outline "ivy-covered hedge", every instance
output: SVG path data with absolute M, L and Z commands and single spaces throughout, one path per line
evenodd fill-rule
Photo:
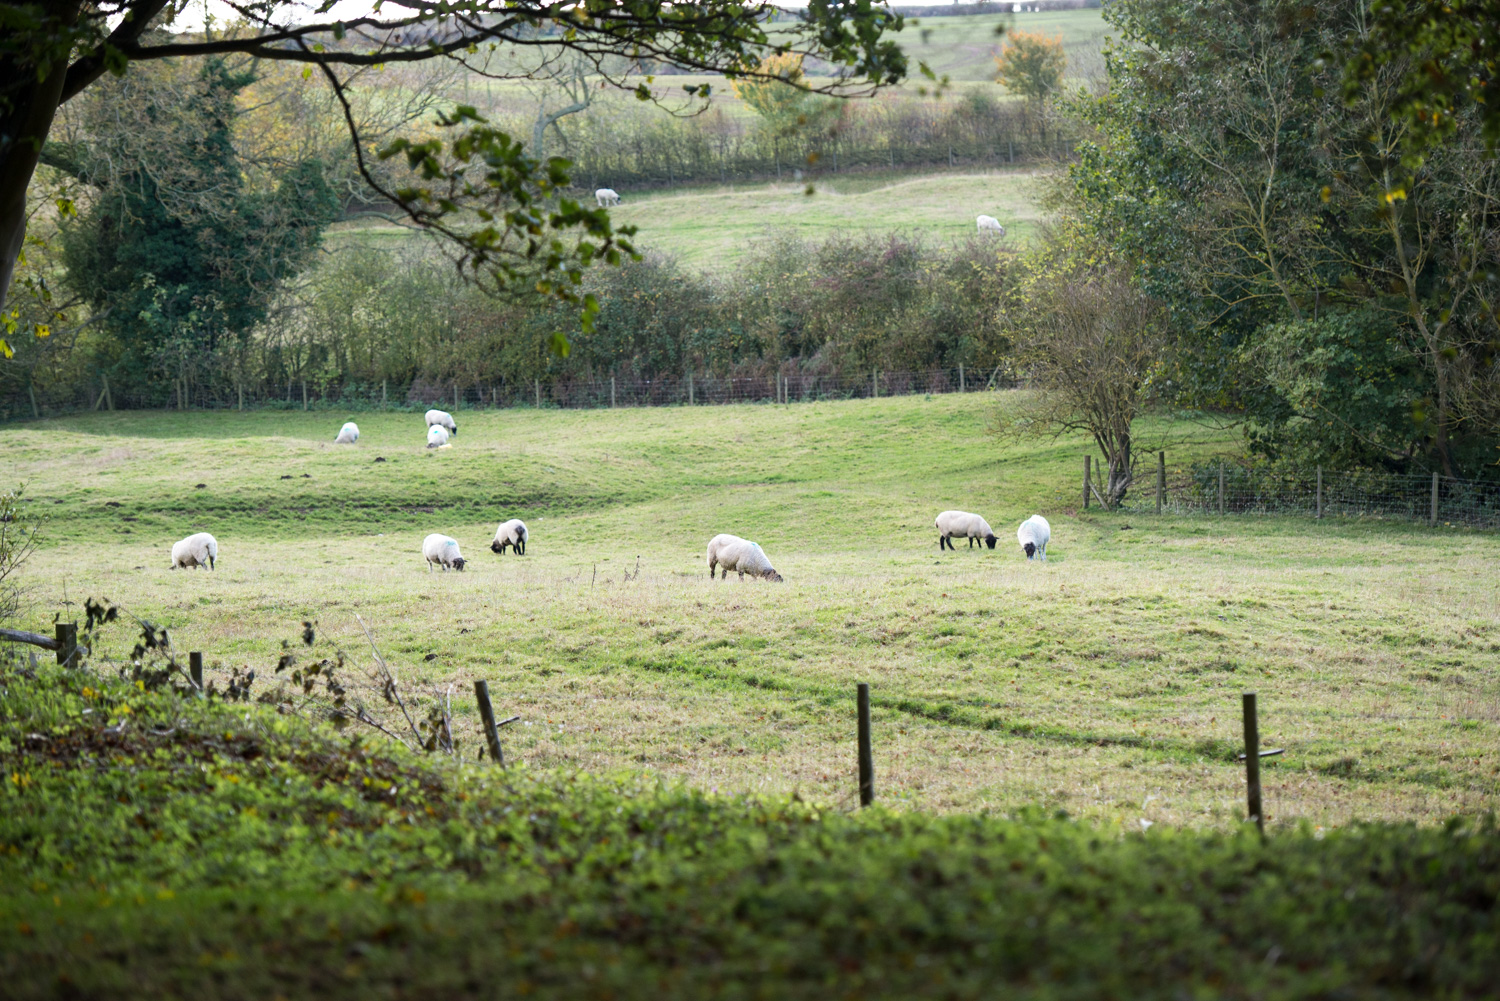
M 1493 820 L 1456 821 L 1439 830 L 1373 823 L 1319 837 L 1310 831 L 1272 839 L 1163 830 L 1123 837 L 1057 816 L 938 816 L 873 809 L 850 815 L 798 800 L 715 797 L 639 775 L 602 776 L 449 762 L 255 706 L 204 701 L 84 673 L 14 665 L 0 670 L 0 976 L 5 997 L 712 997 L 823 998 L 1488 997 L 1500 981 L 1500 837 Z

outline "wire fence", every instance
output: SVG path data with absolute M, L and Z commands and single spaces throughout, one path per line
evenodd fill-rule
M 1298 515 L 1321 519 L 1380 519 L 1495 529 L 1500 527 L 1500 482 L 1459 479 L 1434 472 L 1394 472 L 1371 469 L 1352 470 L 1260 468 L 1227 461 L 1199 463 L 1169 469 L 1162 453 L 1153 472 L 1138 479 L 1119 509 L 1127 511 L 1190 515 Z M 1101 503 L 1102 490 L 1096 482 L 1083 487 L 1085 507 Z
M 1000 367 L 977 372 L 962 367 L 899 372 L 872 371 L 811 374 L 793 371 L 727 376 L 699 373 L 648 379 L 634 378 L 501 380 L 462 386 L 455 382 L 418 381 L 405 385 L 352 383 L 320 385 L 299 381 L 276 385 L 203 384 L 177 387 L 148 395 L 116 393 L 105 383 L 53 393 L 31 388 L 0 399 L 0 421 L 27 420 L 93 410 L 208 410 L 261 409 L 359 411 L 445 407 L 453 410 L 527 407 L 573 409 L 747 403 L 786 403 L 980 391 L 1017 385 Z

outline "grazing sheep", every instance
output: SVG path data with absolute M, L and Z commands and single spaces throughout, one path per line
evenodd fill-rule
M 439 534 L 431 534 L 424 539 L 422 551 L 431 573 L 434 564 L 442 566 L 445 572 L 451 567 L 462 572 L 466 563 L 460 552 L 458 543 L 452 538 Z
M 980 541 L 991 549 L 995 548 L 997 540 L 990 527 L 982 517 L 976 514 L 951 510 L 940 513 L 935 520 L 935 526 L 940 533 L 940 548 L 955 549 L 951 539 L 956 536 L 969 538 L 969 548 L 973 547 L 976 541 Z
M 1005 236 L 1005 229 L 996 218 L 986 215 L 979 215 L 976 220 L 977 224 L 977 231 L 981 233 L 988 232 L 995 232 L 1002 236 Z
M 438 448 L 447 445 L 449 440 L 449 430 L 441 425 L 434 424 L 429 426 L 427 436 L 427 448 Z
M 773 569 L 764 552 L 758 544 L 730 534 L 719 534 L 708 543 L 707 556 L 711 580 L 715 575 L 716 565 L 723 567 L 723 579 L 727 579 L 730 570 L 736 570 L 743 581 L 746 572 L 775 582 L 783 581 L 783 577 Z
M 341 428 L 334 442 L 339 443 L 353 444 L 357 442 L 360 433 L 357 424 L 351 421 L 344 424 Z
M 520 519 L 511 519 L 499 525 L 491 546 L 492 552 L 503 555 L 507 546 L 513 547 L 517 555 L 524 555 L 528 536 L 527 526 Z
M 596 190 L 595 195 L 598 207 L 606 207 L 618 205 L 620 201 L 620 195 L 612 189 L 606 188 L 601 188 Z
M 441 426 L 448 430 L 451 434 L 456 435 L 458 429 L 453 417 L 448 412 L 433 409 L 426 412 L 425 417 L 426 423 L 429 428 L 433 426 Z
M 218 547 L 216 539 L 210 533 L 200 532 L 180 540 L 172 548 L 171 553 L 172 565 L 170 569 L 207 567 L 212 572 L 216 562 Z
M 1039 555 L 1042 560 L 1046 561 L 1046 547 L 1050 538 L 1050 525 L 1041 515 L 1033 515 L 1019 526 L 1017 533 L 1018 540 L 1029 561 Z

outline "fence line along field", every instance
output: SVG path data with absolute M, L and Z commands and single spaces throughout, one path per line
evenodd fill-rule
M 370 660 L 358 613 L 413 694 L 452 695 L 464 755 L 481 749 L 471 682 L 487 679 L 499 714 L 524 717 L 505 730 L 506 758 L 528 764 L 650 771 L 721 792 L 792 792 L 840 807 L 855 803 L 854 683 L 872 684 L 878 793 L 884 803 L 938 810 L 1016 809 L 1030 802 L 1138 830 L 1142 822 L 1227 828 L 1243 815 L 1243 774 L 1237 763 L 1240 692 L 1259 692 L 1262 744 L 1287 749 L 1263 768 L 1270 826 L 1383 818 L 1435 823 L 1452 814 L 1492 811 L 1500 800 L 1500 589 L 1494 573 L 1500 542 L 1493 534 L 1388 523 L 1107 514 L 1078 509 L 1079 440 L 1004 445 L 985 435 L 994 408 L 1014 405 L 1013 392 L 763 406 L 459 413 L 452 447 L 428 451 L 420 414 L 361 413 L 356 446 L 333 445 L 344 414 L 101 412 L 0 430 L 0 458 L 52 522 L 27 574 L 30 628 L 49 630 L 53 611 L 102 595 L 170 629 L 176 649 L 205 651 L 211 677 L 248 663 L 268 687 L 282 642 L 316 619 L 321 644 L 342 646 L 357 671 Z M 709 581 L 703 548 L 720 531 L 758 541 L 786 582 Z M 1001 539 L 997 548 L 939 552 L 933 516 L 950 507 L 982 513 Z M 217 571 L 169 571 L 171 543 L 198 530 L 218 538 Z M 419 547 L 430 532 L 457 538 L 468 564 L 462 573 L 429 573 Z M 1174 455 L 1210 455 L 1230 444 L 1187 421 L 1168 430 L 1157 417 L 1145 430 L 1178 434 Z M 1027 562 L 1015 540 L 1016 525 L 1035 512 L 1052 522 L 1048 562 Z M 531 530 L 525 557 L 488 551 L 497 523 L 518 516 Z M 122 626 L 101 653 L 123 654 L 131 640 Z

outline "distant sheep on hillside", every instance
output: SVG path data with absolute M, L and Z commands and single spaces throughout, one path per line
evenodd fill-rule
M 979 215 L 976 220 L 977 226 L 977 231 L 981 233 L 988 232 L 995 232 L 1002 236 L 1005 236 L 1005 229 L 996 218 L 986 215 Z
M 620 195 L 612 189 L 608 188 L 601 188 L 596 190 L 595 195 L 598 207 L 611 207 L 619 204 L 620 200 Z

